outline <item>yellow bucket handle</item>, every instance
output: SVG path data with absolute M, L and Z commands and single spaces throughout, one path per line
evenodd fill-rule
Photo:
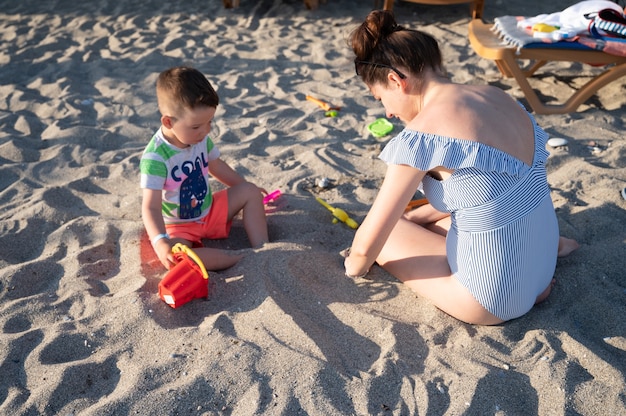
M 172 248 L 172 253 L 183 252 L 189 256 L 200 268 L 204 279 L 208 279 L 208 273 L 203 263 L 197 255 L 192 249 L 185 245 L 181 243 L 176 243 Z

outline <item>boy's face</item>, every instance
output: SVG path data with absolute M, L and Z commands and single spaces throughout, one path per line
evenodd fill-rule
M 172 116 L 162 116 L 163 125 L 172 133 L 165 136 L 171 140 L 173 145 L 183 148 L 194 145 L 199 143 L 207 136 L 210 131 L 212 122 L 216 111 L 215 107 L 200 106 L 193 109 L 186 109 L 183 113 L 176 117 Z

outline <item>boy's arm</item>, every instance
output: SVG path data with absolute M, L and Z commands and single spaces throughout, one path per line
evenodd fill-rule
M 209 173 L 216 179 L 228 187 L 232 187 L 242 183 L 247 182 L 244 178 L 231 168 L 227 163 L 222 160 L 218 158 L 209 162 Z M 257 187 L 263 194 L 267 195 L 267 190 L 257 185 Z
M 146 231 L 151 242 L 157 236 L 161 234 L 166 234 L 166 230 L 162 215 L 161 208 L 162 199 L 161 190 L 143 189 L 142 214 L 142 218 Z M 168 269 L 175 262 L 171 251 L 171 241 L 167 238 L 161 238 L 152 245 L 161 263 Z
M 209 173 L 216 179 L 225 185 L 229 187 L 245 182 L 245 179 L 240 175 L 225 162 L 222 159 L 218 158 L 209 162 Z

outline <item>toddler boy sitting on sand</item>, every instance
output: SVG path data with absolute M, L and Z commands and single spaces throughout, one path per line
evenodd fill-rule
M 220 152 L 208 135 L 220 98 L 205 76 L 196 69 L 188 67 L 173 67 L 161 73 L 156 81 L 156 91 L 159 110 L 161 114 L 161 127 L 153 136 L 143 153 L 140 164 L 141 186 L 143 190 L 142 217 L 145 228 L 155 251 L 162 264 L 169 269 L 175 262 L 170 248 L 176 243 L 182 243 L 193 248 L 208 270 L 221 270 L 233 265 L 243 256 L 230 251 L 203 247 L 201 239 L 220 239 L 228 237 L 233 217 L 242 210 L 244 228 L 253 247 L 258 247 L 269 241 L 262 193 L 266 191 L 247 181 L 220 158 Z M 213 193 L 209 184 L 209 174 L 229 188 Z

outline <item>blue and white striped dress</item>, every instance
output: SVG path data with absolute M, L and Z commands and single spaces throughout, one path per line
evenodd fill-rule
M 379 157 L 388 164 L 404 164 L 425 171 L 441 166 L 455 171 L 448 179 L 441 181 L 427 175 L 422 182 L 421 188 L 431 204 L 437 209 L 451 214 L 452 224 L 446 239 L 447 257 L 452 273 L 489 312 L 506 321 L 521 316 L 531 309 L 538 295 L 549 285 L 555 270 L 559 236 L 558 225 L 548 186 L 545 163 L 549 154 L 545 148 L 548 135 L 537 125 L 533 116 L 529 114 L 534 126 L 534 138 L 535 146 L 532 167 L 496 148 L 477 142 L 446 137 L 405 129 L 387 144 Z

